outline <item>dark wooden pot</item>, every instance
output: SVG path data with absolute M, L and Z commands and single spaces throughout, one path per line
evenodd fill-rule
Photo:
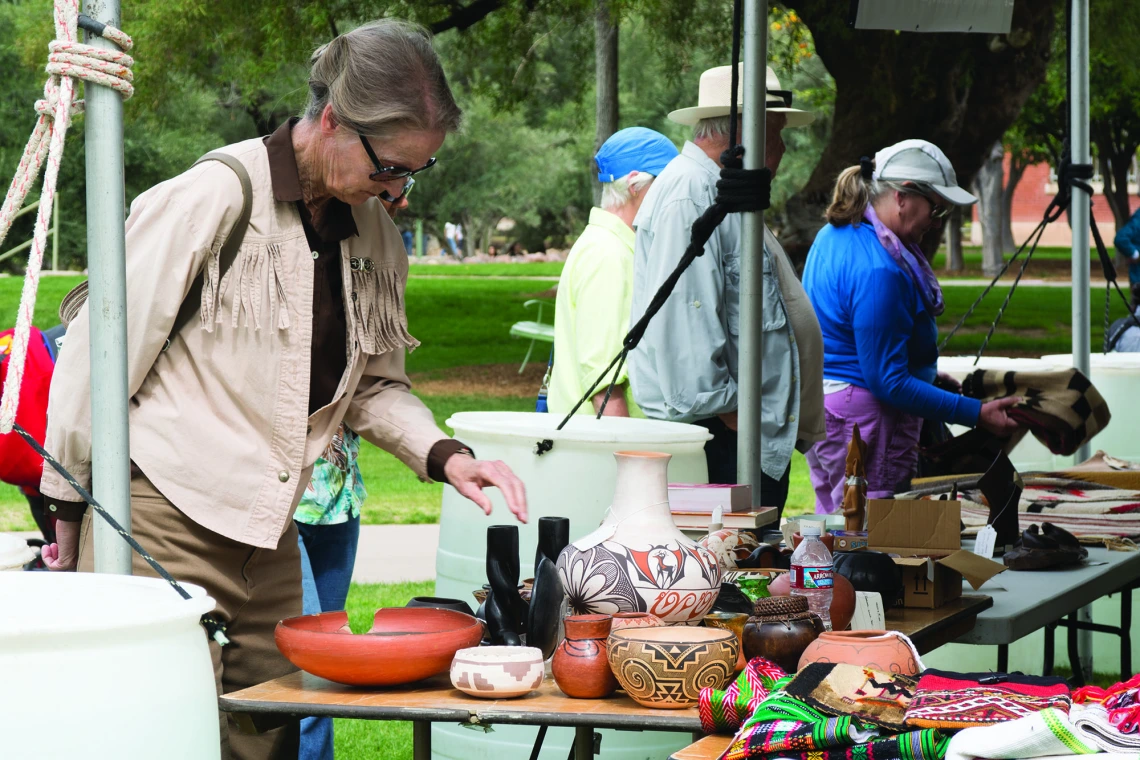
M 763 657 L 775 663 L 789 673 L 796 672 L 800 657 L 804 651 L 825 629 L 819 616 L 808 611 L 806 598 L 797 597 L 771 597 L 757 600 L 754 614 L 745 626 L 742 639 L 746 658 Z

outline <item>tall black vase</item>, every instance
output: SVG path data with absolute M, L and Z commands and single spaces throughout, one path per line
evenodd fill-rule
M 555 565 L 562 550 L 569 542 L 569 518 L 548 516 L 539 518 L 538 525 L 538 546 L 536 552 L 534 569 L 536 581 L 538 576 L 538 569 L 541 559 L 546 556 Z
M 490 638 L 493 644 L 513 646 L 521 645 L 521 635 L 526 629 L 528 617 L 528 607 L 519 594 L 518 587 L 520 571 L 518 528 L 512 525 L 488 526 L 487 535 L 486 572 L 491 589 L 484 610 Z
M 538 526 L 538 547 L 536 553 L 534 579 L 527 625 L 527 644 L 541 650 L 545 659 L 551 658 L 561 639 L 560 632 L 562 616 L 562 606 L 565 593 L 556 568 L 557 557 L 568 543 L 569 519 L 560 517 L 541 517 Z

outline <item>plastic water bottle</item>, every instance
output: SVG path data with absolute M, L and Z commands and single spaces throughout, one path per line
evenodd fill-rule
M 832 630 L 830 612 L 833 590 L 833 557 L 820 538 L 821 526 L 817 523 L 802 521 L 799 528 L 803 539 L 792 555 L 790 572 L 791 582 L 791 594 L 806 597 L 808 601 L 810 610 L 821 618 L 826 630 Z

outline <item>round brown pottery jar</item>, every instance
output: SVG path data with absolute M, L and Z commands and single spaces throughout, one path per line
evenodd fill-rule
M 823 632 L 803 653 L 799 661 L 799 668 L 815 662 L 858 665 L 868 667 L 880 672 L 913 676 L 920 672 L 921 666 L 918 655 L 910 641 L 905 635 L 894 631 L 861 630 L 840 632 Z
M 613 615 L 612 631 L 628 628 L 651 627 L 658 627 L 666 625 L 663 621 L 655 615 L 645 612 L 618 612 Z
M 611 695 L 619 686 L 608 661 L 607 640 L 611 630 L 612 618 L 608 615 L 580 615 L 564 618 L 565 637 L 553 654 L 552 669 L 555 682 L 564 693 L 573 698 L 601 698 Z
M 809 611 L 807 599 L 799 596 L 761 598 L 756 601 L 754 607 L 754 616 L 750 618 L 744 628 L 743 643 L 746 658 L 763 657 L 775 663 L 789 673 L 796 673 L 800 657 L 807 648 L 825 629 L 819 617 Z
M 750 617 L 747 613 L 727 612 L 711 612 L 704 617 L 703 622 L 705 626 L 729 630 L 736 634 L 740 645 L 737 661 L 735 667 L 737 672 L 741 671 L 747 663 L 744 653 L 743 638 L 744 629 Z

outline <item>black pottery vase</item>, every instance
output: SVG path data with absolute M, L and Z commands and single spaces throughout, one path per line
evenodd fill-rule
M 569 519 L 562 517 L 547 516 L 538 518 L 538 544 L 536 552 L 534 569 L 536 582 L 538 577 L 538 568 L 541 560 L 544 556 L 556 565 L 560 552 L 569 544 Z
M 520 569 L 518 527 L 513 525 L 488 526 L 487 537 L 486 571 L 491 591 L 483 608 L 491 642 L 497 645 L 518 646 L 522 644 L 521 635 L 526 629 L 528 618 L 528 607 L 518 592 Z

